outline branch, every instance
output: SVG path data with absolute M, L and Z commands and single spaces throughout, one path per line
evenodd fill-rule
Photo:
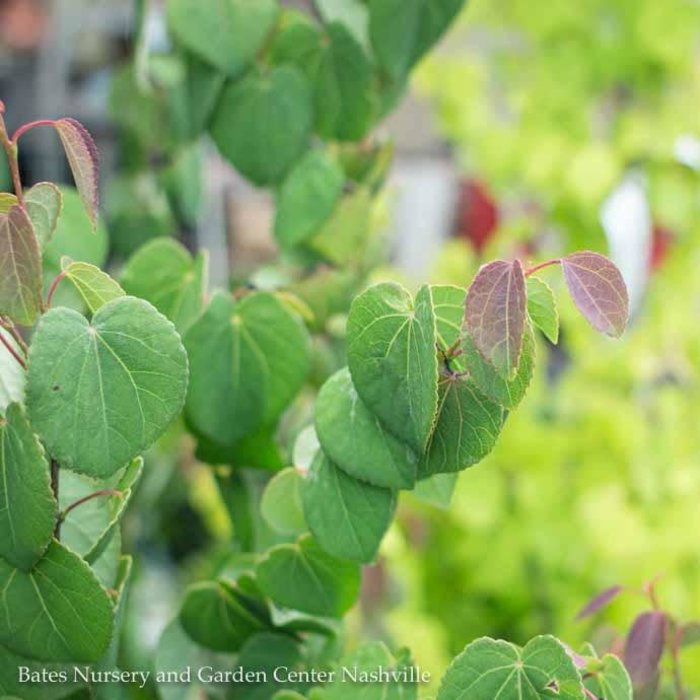
M 103 489 L 105 490 L 100 490 L 81 498 L 69 505 L 59 516 L 59 523 L 63 522 L 72 510 L 98 497 L 122 497 L 124 492 L 114 489 Z
M 27 366 L 26 362 L 16 350 L 4 334 L 0 333 L 0 342 L 5 346 L 8 351 L 26 371 Z

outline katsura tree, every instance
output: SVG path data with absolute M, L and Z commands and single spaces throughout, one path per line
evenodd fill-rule
M 315 683 L 302 673 L 282 684 L 269 672 L 264 682 L 200 686 L 199 695 L 264 699 L 417 698 L 409 651 L 374 642 L 346 651 L 342 618 L 358 600 L 363 565 L 374 561 L 402 491 L 449 486 L 457 474 L 481 461 L 495 444 L 509 412 L 518 406 L 531 380 L 535 359 L 535 332 L 557 341 L 558 321 L 555 298 L 543 276 L 559 266 L 574 303 L 596 330 L 617 338 L 626 328 L 628 295 L 618 269 L 601 255 L 585 251 L 534 265 L 503 259 L 483 266 L 469 286 L 424 285 L 414 293 L 391 281 L 363 288 L 353 299 L 344 329 L 347 364 L 329 377 L 314 397 L 314 414 L 296 440 L 291 462 L 281 442 L 281 420 L 310 378 L 315 315 L 295 288 L 207 290 L 206 255 L 192 255 L 170 238 L 150 241 L 128 260 L 119 281 L 79 255 L 56 259 L 55 238 L 71 198 L 50 182 L 23 189 L 17 159 L 20 138 L 31 128 L 54 128 L 61 140 L 90 221 L 97 220 L 97 163 L 93 139 L 79 123 L 66 118 L 30 123 L 10 136 L 0 122 L 0 138 L 8 159 L 15 193 L 0 196 L 0 472 L 0 655 L 0 689 L 9 697 L 118 696 L 124 687 L 42 682 L 42 669 L 69 673 L 76 663 L 100 672 L 119 668 L 118 634 L 131 561 L 120 553 L 119 523 L 143 467 L 141 456 L 179 415 L 196 442 L 196 458 L 211 465 L 234 527 L 235 538 L 214 574 L 189 586 L 161 640 L 154 664 L 156 673 L 205 666 L 221 670 L 290 668 L 297 671 L 356 667 L 367 673 L 354 682 Z M 173 0 L 167 4 L 173 33 L 213 82 L 195 78 L 192 87 L 212 89 L 204 121 L 223 155 L 254 184 L 278 186 L 277 232 L 302 259 L 342 268 L 348 254 L 365 243 L 352 238 L 348 200 L 364 190 L 351 173 L 377 173 L 376 149 L 348 151 L 336 141 L 361 139 L 394 100 L 416 61 L 429 49 L 461 7 L 462 2 L 356 2 L 355 11 L 369 22 L 359 37 L 348 17 L 320 22 L 282 13 L 272 0 L 253 4 L 232 0 L 212 9 L 199 2 Z M 524 646 L 484 638 L 468 645 L 447 670 L 437 700 L 511 698 L 630 699 L 632 690 L 625 668 L 616 657 L 574 652 L 552 636 L 541 636 Z M 180 697 L 183 690 L 164 682 L 156 688 L 162 697 Z M 319 297 L 335 293 L 321 275 L 313 280 Z M 373 679 L 379 667 L 395 672 L 387 681 Z M 310 147 L 312 132 L 333 144 Z M 30 669 L 30 681 L 18 682 L 18 667 Z M 248 478 L 256 468 L 264 479 Z

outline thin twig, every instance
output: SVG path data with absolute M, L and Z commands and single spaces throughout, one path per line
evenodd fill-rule
M 61 271 L 53 280 L 47 294 L 46 305 L 47 308 L 50 308 L 54 294 L 60 282 L 64 279 L 65 275 L 65 271 Z
M 24 199 L 23 192 L 19 170 L 18 157 L 18 151 L 16 142 L 10 139 L 7 133 L 6 125 L 3 117 L 4 111 L 4 104 L 2 104 L 0 110 L 0 143 L 4 149 L 7 155 L 9 168 L 10 168 L 15 193 L 20 204 L 24 205 Z
M 28 352 L 28 347 L 26 343 L 14 324 L 10 320 L 6 318 L 2 318 L 0 321 L 0 326 L 9 332 L 20 347 L 25 355 L 26 356 Z
M 529 277 L 536 272 L 542 269 L 561 263 L 561 259 L 557 258 L 558 259 L 552 259 L 539 264 L 527 269 L 525 272 L 525 277 Z
M 4 334 L 0 333 L 0 342 L 5 346 L 8 351 L 17 361 L 25 370 L 27 365 L 25 360 L 17 351 Z
M 99 490 L 77 500 L 68 506 L 59 516 L 59 522 L 63 522 L 72 510 L 98 497 L 122 497 L 124 492 L 114 489 L 105 489 L 103 490 Z

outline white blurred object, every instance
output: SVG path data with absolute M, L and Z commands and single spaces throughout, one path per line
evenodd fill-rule
M 396 197 L 391 227 L 394 250 L 393 261 L 412 278 L 421 278 L 429 270 L 442 244 L 449 236 L 453 224 L 458 188 L 458 180 L 454 166 L 448 159 L 424 158 L 405 158 L 397 160 L 390 185 Z
M 680 163 L 689 167 L 695 170 L 700 170 L 700 140 L 697 136 L 690 134 L 684 134 L 677 138 L 674 145 L 674 154 L 676 158 Z
M 611 258 L 620 269 L 628 288 L 630 300 L 630 308 L 632 312 L 637 310 L 642 300 L 648 281 L 652 248 L 653 224 L 647 198 L 644 178 L 639 172 L 630 172 L 602 205 L 600 214 L 601 222 L 608 240 Z

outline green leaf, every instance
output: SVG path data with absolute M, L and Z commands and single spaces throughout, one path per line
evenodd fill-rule
M 141 474 L 143 466 L 143 459 L 139 457 L 121 472 L 105 482 L 97 482 L 85 476 L 66 471 L 61 473 L 59 496 L 61 512 L 65 511 L 70 505 L 100 490 L 113 491 L 112 495 L 107 494 L 92 499 L 71 510 L 63 521 L 61 528 L 61 539 L 70 549 L 78 554 L 90 564 L 94 563 L 106 550 L 117 529 Z
M 61 261 L 64 256 L 92 264 L 99 267 L 104 264 L 107 256 L 108 242 L 107 231 L 99 221 L 94 231 L 92 224 L 75 189 L 70 187 L 61 187 L 63 206 L 54 235 L 50 243 L 45 247 L 43 256 L 45 273 L 48 278 L 44 281 L 50 283 L 51 279 L 61 271 Z
M 14 566 L 27 572 L 43 554 L 51 541 L 57 514 L 57 507 L 50 485 L 49 466 L 42 447 L 32 430 L 20 405 L 15 403 L 8 406 L 6 420 L 0 419 L 0 556 Z
M 42 249 L 50 242 L 55 232 L 62 209 L 62 197 L 60 189 L 54 183 L 43 182 L 35 185 L 25 193 L 25 200 L 27 212 L 33 224 L 35 234 Z
M 410 294 L 400 285 L 393 283 L 384 283 L 371 287 L 353 301 L 348 320 L 348 362 L 354 386 L 365 404 L 393 434 L 411 446 L 416 452 L 423 453 L 431 432 L 437 409 L 438 393 L 438 376 L 434 303 L 430 287 L 424 287 L 419 291 L 414 304 Z
M 564 646 L 552 636 L 540 636 L 533 639 L 522 649 L 504 641 L 482 638 L 469 644 L 463 652 L 455 658 L 444 676 L 436 700 L 492 700 L 497 697 L 501 700 L 554 700 L 585 700 L 584 691 L 579 673 Z
M 345 368 L 333 375 L 322 387 L 317 397 L 315 411 L 315 425 L 319 441 L 329 459 L 350 476 L 377 486 L 396 489 L 412 488 L 415 482 L 418 458 L 411 448 L 394 437 L 384 428 L 376 416 L 367 408 L 359 397 L 353 385 L 349 370 Z
M 554 294 L 547 283 L 536 277 L 528 277 L 527 282 L 527 308 L 530 319 L 535 327 L 539 328 L 546 337 L 554 344 L 558 343 L 559 327 L 559 317 Z
M 207 256 L 204 250 L 193 259 L 189 252 L 178 242 L 169 238 L 158 238 L 147 243 L 136 251 L 127 263 L 120 281 L 127 293 L 147 300 L 174 323 L 179 332 L 184 333 L 200 314 L 203 308 L 207 274 Z
M 305 518 L 315 539 L 326 551 L 340 558 L 367 563 L 375 559 L 383 537 L 391 522 L 396 508 L 396 494 L 392 490 L 377 487 L 349 476 L 333 464 L 323 452 L 319 451 L 302 485 L 302 496 Z
M 438 345 L 443 350 L 447 350 L 459 342 L 462 335 L 462 328 L 464 313 L 464 306 L 466 295 L 465 289 L 450 285 L 432 285 L 432 290 L 436 319 Z
M 428 475 L 460 471 L 482 460 L 494 447 L 504 421 L 503 408 L 481 394 L 470 380 L 454 375 L 441 378 L 439 389 L 439 400 L 437 421 L 426 450 L 419 466 L 419 475 Z
M 41 258 L 38 243 L 31 222 L 23 208 L 14 205 L 7 214 L 0 214 L 0 315 L 6 315 L 19 324 L 28 326 L 33 324 L 42 305 L 41 266 Z
M 368 189 L 364 187 L 359 187 L 353 192 L 342 197 L 331 216 L 317 233 L 308 243 L 309 247 L 321 255 L 327 260 L 339 266 L 346 266 L 361 255 L 370 232 L 372 197 Z
M 527 299 L 524 274 L 521 263 L 517 260 L 512 261 L 498 260 L 481 267 L 468 290 L 465 305 L 464 325 L 474 344 L 485 360 L 491 363 L 501 377 L 507 380 L 512 379 L 518 368 L 526 323 L 526 309 Z
M 204 4 L 197 0 L 167 0 L 167 14 L 169 27 L 175 36 L 184 46 L 228 75 L 235 77 L 252 61 L 265 40 L 277 17 L 278 5 L 275 0 L 221 0 L 214 5 Z
M 4 415 L 7 406 L 13 402 L 22 400 L 24 395 L 24 389 L 26 373 L 22 367 L 6 348 L 4 344 L 0 342 L 0 417 Z M 21 357 L 21 350 L 16 342 L 9 333 L 0 327 L 0 334 L 17 352 Z
M 256 567 L 256 576 L 262 590 L 278 604 L 314 615 L 340 617 L 352 607 L 359 592 L 360 580 L 360 570 L 357 564 L 337 559 L 320 548 L 310 535 L 304 535 L 294 544 L 284 544 L 273 547 L 262 556 Z
M 75 181 L 78 192 L 94 229 L 96 227 L 99 205 L 99 169 L 97 148 L 90 134 L 81 123 L 71 118 L 63 118 L 54 122 L 53 125 L 59 135 Z
M 31 344 L 28 364 L 27 407 L 31 422 L 53 456 L 69 469 L 97 477 L 109 476 L 137 456 L 157 439 L 179 413 L 184 401 L 187 384 L 187 358 L 180 339 L 171 323 L 146 302 L 132 297 L 122 297 L 106 304 L 95 314 L 91 323 L 75 311 L 63 308 L 53 309 L 43 316 Z
M 379 64 L 393 79 L 399 79 L 406 75 L 416 62 L 433 46 L 456 16 L 464 4 L 465 0 L 373 0 L 369 3 L 370 11 L 370 38 Z
M 342 192 L 344 176 L 336 161 L 323 150 L 311 150 L 298 162 L 278 190 L 274 233 L 282 247 L 291 247 L 301 244 L 318 231 L 331 215 Z
M 85 262 L 73 262 L 68 259 L 63 260 L 63 271 L 67 279 L 71 281 L 80 294 L 90 312 L 93 314 L 110 301 L 125 296 L 125 292 L 115 280 L 95 266 Z
M 601 700 L 633 700 L 633 692 L 631 680 L 623 663 L 617 656 L 607 653 L 600 662 L 596 661 L 586 670 L 589 675 L 584 682 L 587 689 L 594 693 Z
M 364 0 L 314 0 L 325 23 L 337 22 L 343 24 L 363 47 L 369 48 L 369 10 Z
M 345 141 L 359 141 L 365 136 L 373 120 L 376 104 L 374 89 L 374 73 L 370 62 L 362 47 L 342 22 L 331 22 L 326 27 L 327 35 L 316 78 L 315 102 L 316 106 L 316 130 L 324 138 Z
M 232 445 L 242 438 L 275 421 L 301 388 L 310 369 L 310 344 L 308 335 L 299 319 L 273 295 L 265 292 L 248 294 L 238 301 L 223 293 L 216 294 L 205 312 L 186 333 L 185 344 L 190 358 L 191 378 L 186 409 L 189 421 L 197 431 L 222 445 Z
M 17 197 L 13 194 L 4 192 L 0 192 L 0 214 L 5 214 L 9 213 L 10 209 L 14 206 L 18 205 L 18 201 Z
M 214 651 L 233 652 L 238 651 L 251 636 L 270 627 L 269 615 L 263 603 L 242 592 L 236 585 L 223 581 L 211 581 L 194 584 L 187 589 L 180 614 L 180 622 L 186 633 L 199 644 Z
M 297 469 L 293 468 L 287 468 L 275 475 L 268 483 L 263 493 L 260 507 L 262 516 L 274 531 L 284 535 L 298 535 L 306 530 L 306 523 L 304 517 L 301 495 L 302 479 Z
M 292 65 L 300 69 L 309 80 L 315 80 L 323 51 L 323 45 L 324 37 L 318 25 L 310 19 L 308 15 L 295 9 L 284 8 L 272 39 L 268 54 L 269 59 L 272 65 Z
M 438 473 L 417 482 L 413 492 L 416 498 L 430 504 L 442 509 L 449 508 L 456 485 L 459 473 Z
M 337 668 L 334 683 L 328 686 L 327 700 L 355 700 L 360 697 L 364 700 L 416 700 L 418 693 L 418 682 L 408 680 L 412 664 L 408 658 L 396 658 L 381 641 L 365 644 L 343 657 Z M 396 673 L 398 678 L 385 681 L 374 679 L 380 672 L 389 674 Z M 402 677 L 407 675 L 407 680 L 403 682 Z
M 29 573 L 23 573 L 0 559 L 0 606 L 6 613 L 0 617 L 0 643 L 15 652 L 43 661 L 95 662 L 106 652 L 111 638 L 113 625 L 113 610 L 109 596 L 85 562 L 58 542 L 53 541 L 44 555 Z
M 514 409 L 524 397 L 533 375 L 535 355 L 535 340 L 532 328 L 528 323 L 524 335 L 520 362 L 515 377 L 509 380 L 502 378 L 490 364 L 481 355 L 474 345 L 468 333 L 463 336 L 463 357 L 471 379 L 482 393 L 508 409 Z
M 72 683 L 75 665 L 69 664 L 39 662 L 11 651 L 4 646 L 0 646 L 0 696 L 5 700 L 16 698 L 23 700 L 57 700 L 70 696 L 85 685 L 80 682 Z M 69 680 L 65 683 L 48 683 L 43 680 L 44 674 L 53 673 L 66 673 Z M 29 680 L 22 682 L 20 678 L 20 666 L 26 670 Z
M 222 155 L 243 175 L 257 185 L 264 186 L 280 182 L 300 156 L 308 141 L 313 121 L 312 93 L 307 78 L 297 69 L 291 66 L 282 66 L 265 73 L 254 69 L 240 81 L 228 84 L 224 89 L 213 117 L 210 129 L 213 138 Z

